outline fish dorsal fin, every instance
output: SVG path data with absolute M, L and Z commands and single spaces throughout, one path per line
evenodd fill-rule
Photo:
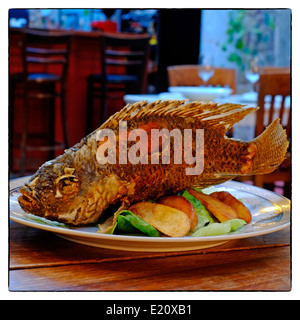
M 203 122 L 208 122 L 209 126 L 217 128 L 225 132 L 229 130 L 234 124 L 240 121 L 249 114 L 259 109 L 259 107 L 249 107 L 244 105 L 236 104 L 224 103 L 226 104 L 216 105 L 212 108 L 211 107 L 199 117 Z
M 108 119 L 100 128 L 108 127 L 111 125 L 117 125 L 119 121 L 126 121 L 151 115 L 156 116 L 169 116 L 187 118 L 193 118 L 203 122 L 204 125 L 211 126 L 219 129 L 225 132 L 231 128 L 235 123 L 241 120 L 250 113 L 258 109 L 257 107 L 247 107 L 243 105 L 226 103 L 224 104 L 200 102 L 187 102 L 187 100 L 157 100 L 150 103 L 146 101 L 142 101 L 127 105 L 121 110 Z
M 118 112 L 111 116 L 101 127 L 101 128 L 109 126 L 116 123 L 120 121 L 126 121 L 130 120 L 144 116 L 151 115 L 161 115 L 159 116 L 165 115 L 167 111 L 173 110 L 177 110 L 181 105 L 185 104 L 186 100 L 157 100 L 150 103 L 147 101 L 140 101 L 133 104 L 128 104 L 122 109 Z

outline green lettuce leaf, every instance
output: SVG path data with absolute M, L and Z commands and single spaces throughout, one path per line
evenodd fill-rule
M 239 229 L 245 225 L 246 225 L 246 221 L 242 219 L 240 219 L 236 218 L 238 219 L 233 219 L 229 220 L 231 223 L 231 232 L 233 232 Z
M 141 232 L 151 237 L 158 237 L 161 235 L 160 234 L 157 229 L 156 229 L 148 223 L 130 211 L 128 210 L 123 210 L 118 214 L 115 229 L 114 227 L 113 232 L 117 229 L 124 232 L 129 233 Z
M 214 221 L 205 207 L 200 201 L 190 194 L 187 190 L 184 190 L 179 193 L 179 194 L 189 200 L 194 207 L 196 211 L 198 218 L 198 223 L 194 230 L 198 230 L 198 229 L 203 227 L 209 224 L 209 223 L 213 223 Z
M 33 215 L 33 214 L 28 213 L 24 213 L 24 214 L 27 219 L 32 220 L 38 223 L 52 226 L 66 228 L 70 228 L 66 224 L 55 221 L 49 220 L 45 218 Z
M 220 223 L 212 223 L 197 230 L 192 234 L 193 237 L 212 236 L 228 234 L 228 233 L 233 232 L 239 229 L 247 223 L 244 220 L 240 219 L 233 219 Z

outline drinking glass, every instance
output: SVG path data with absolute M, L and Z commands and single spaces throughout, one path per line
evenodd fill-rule
M 246 79 L 252 84 L 252 87 L 251 92 L 254 93 L 254 84 L 259 80 L 260 74 L 260 67 L 258 58 L 254 58 L 250 60 L 247 67 L 246 66 L 245 75 Z
M 203 80 L 204 84 L 206 86 L 208 81 L 214 74 L 213 60 L 212 57 L 200 56 L 199 59 L 199 68 L 198 73 L 199 77 Z

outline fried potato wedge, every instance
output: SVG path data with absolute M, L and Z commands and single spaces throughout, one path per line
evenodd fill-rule
M 183 237 L 189 232 L 190 228 L 190 221 L 185 213 L 177 209 L 161 204 L 154 203 L 148 202 L 142 202 L 132 205 L 128 210 L 132 212 L 147 222 L 162 233 L 168 236 L 173 237 Z
M 210 196 L 214 197 L 214 198 L 219 200 L 233 208 L 237 213 L 238 217 L 239 218 L 244 220 L 247 224 L 251 222 L 252 218 L 251 214 L 248 208 L 240 201 L 233 196 L 228 192 L 224 191 L 219 191 L 221 192 L 215 192 L 210 194 Z
M 220 222 L 224 222 L 228 220 L 238 218 L 237 212 L 231 207 L 230 206 L 215 198 L 210 195 L 205 194 L 191 189 L 192 190 L 188 190 L 188 192 L 201 202 L 211 214 L 217 218 Z
M 177 209 L 185 213 L 188 217 L 190 221 L 190 229 L 193 230 L 197 226 L 198 220 L 198 216 L 194 207 L 185 197 L 177 195 L 171 195 L 173 196 L 169 196 L 161 197 L 158 201 L 158 203 L 161 204 Z

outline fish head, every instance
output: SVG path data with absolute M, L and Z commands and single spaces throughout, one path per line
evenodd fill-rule
M 80 176 L 76 171 L 75 168 L 63 162 L 52 161 L 48 161 L 34 174 L 26 184 L 19 189 L 21 195 L 18 200 L 23 210 L 41 216 L 52 219 L 57 219 L 61 213 L 65 213 L 71 210 L 70 208 L 78 207 L 83 199 L 79 196 L 82 186 L 82 180 Z
M 66 159 L 57 159 L 46 162 L 30 179 L 30 180 L 19 189 L 20 195 L 18 200 L 21 207 L 24 211 L 49 219 L 74 225 L 83 225 L 97 222 L 101 214 L 108 206 L 119 202 L 121 197 L 127 193 L 129 189 L 134 193 L 134 185 L 130 185 L 114 174 L 106 174 L 85 163 L 81 163 L 80 167 L 75 161 Z

